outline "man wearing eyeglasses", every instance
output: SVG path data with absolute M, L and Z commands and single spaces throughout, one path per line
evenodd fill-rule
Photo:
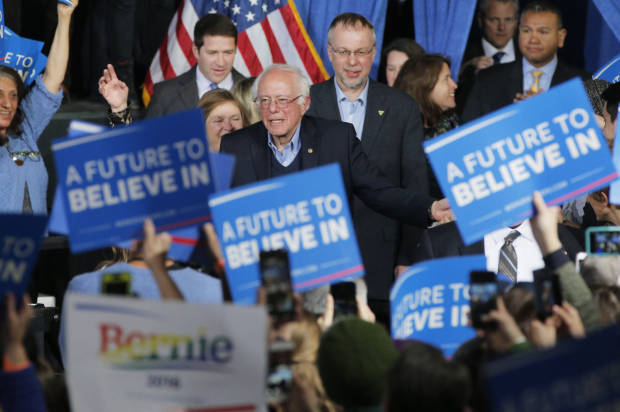
M 373 81 L 369 75 L 376 52 L 376 37 L 373 25 L 363 16 L 353 13 L 344 13 L 334 19 L 329 27 L 327 51 L 334 70 L 334 78 L 311 87 L 312 103 L 307 115 L 351 123 L 368 159 L 396 186 L 426 194 L 428 193 L 427 174 L 422 146 L 423 132 L 420 114 L 417 103 L 403 92 Z M 368 303 L 380 321 L 385 324 L 389 318 L 389 293 L 397 266 L 411 263 L 416 243 L 421 233 L 419 229 L 398 222 L 373 211 L 356 197 L 352 205 L 354 224 L 366 272 L 365 278 L 368 288 Z

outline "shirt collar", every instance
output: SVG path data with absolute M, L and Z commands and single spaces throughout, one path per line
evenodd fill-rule
M 511 232 L 515 230 L 519 232 L 521 237 L 525 238 L 529 241 L 535 242 L 535 240 L 529 220 L 525 220 L 515 228 L 505 227 L 501 228 L 484 236 L 489 238 L 496 244 L 503 244 L 507 235 Z
M 356 101 L 360 101 L 364 107 L 366 104 L 367 98 L 370 80 L 371 79 L 367 78 L 365 86 L 361 93 L 357 98 Z M 340 87 L 334 75 L 334 82 L 336 91 L 337 99 L 339 103 L 346 99 L 350 101 L 344 93 Z
M 283 148 L 283 152 L 287 147 L 293 152 L 300 147 L 300 132 L 301 122 L 297 128 L 293 135 L 291 141 Z M 273 141 L 272 135 L 268 131 L 268 145 L 274 152 L 279 152 L 278 148 Z
M 505 61 L 514 60 L 515 56 L 514 43 L 512 37 L 503 49 L 498 49 L 489 42 L 483 37 L 482 40 L 482 45 L 485 56 L 492 57 L 496 52 L 501 51 L 505 53 L 502 59 Z
M 558 63 L 557 52 L 551 61 L 546 65 L 539 68 L 534 66 L 528 62 L 524 55 L 523 59 L 523 73 L 528 73 L 532 71 L 542 71 L 548 76 L 552 77 L 554 73 Z
M 199 67 L 196 65 L 196 80 L 199 96 L 199 100 L 203 94 L 211 90 L 210 87 L 213 82 L 212 82 L 203 75 Z M 229 72 L 225 79 L 219 83 L 217 83 L 218 87 L 224 89 L 229 90 L 232 88 L 233 84 L 232 72 Z

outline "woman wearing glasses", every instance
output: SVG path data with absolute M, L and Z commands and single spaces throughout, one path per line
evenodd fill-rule
M 37 140 L 62 102 L 61 85 L 65 75 L 69 52 L 69 31 L 71 16 L 79 0 L 72 0 L 73 6 L 68 6 L 59 2 L 57 7 L 58 13 L 58 23 L 47 61 L 45 72 L 36 79 L 31 89 L 27 92 L 21 77 L 15 70 L 0 65 L 0 213 L 24 213 L 47 214 L 46 197 L 48 176 L 37 145 Z

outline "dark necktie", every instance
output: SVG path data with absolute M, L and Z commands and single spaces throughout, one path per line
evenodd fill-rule
M 214 90 L 219 88 L 218 84 L 216 83 L 211 83 L 209 87 L 211 89 L 209 90 Z
M 492 56 L 494 63 L 494 65 L 500 64 L 500 62 L 502 58 L 506 53 L 502 51 L 498 51 Z
M 505 241 L 503 245 L 500 250 L 498 269 L 498 273 L 501 273 L 509 277 L 511 280 L 516 281 L 517 275 L 517 270 L 518 266 L 517 257 L 513 244 L 513 241 L 521 234 L 517 231 L 512 231 L 505 237 Z

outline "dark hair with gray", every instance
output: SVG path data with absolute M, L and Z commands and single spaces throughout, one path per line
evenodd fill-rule
M 252 95 L 255 100 L 258 96 L 258 89 L 263 78 L 272 71 L 281 71 L 291 73 L 295 75 L 298 92 L 301 96 L 307 97 L 310 93 L 310 85 L 309 81 L 300 69 L 294 66 L 286 64 L 272 64 L 265 69 L 256 79 L 252 87 Z M 305 102 L 298 99 L 297 101 L 300 106 L 303 106 Z
M 204 42 L 204 36 L 222 36 L 234 38 L 235 46 L 237 43 L 237 29 L 233 22 L 227 17 L 221 14 L 214 13 L 212 14 L 207 14 L 200 19 L 194 26 L 194 43 L 199 50 Z
M 383 56 L 387 59 L 388 54 L 393 51 L 398 51 L 406 54 L 410 58 L 425 54 L 425 50 L 415 40 L 408 38 L 396 38 L 389 43 L 383 50 Z
M 4 77 L 9 79 L 13 81 L 17 90 L 18 100 L 18 106 L 15 114 L 7 130 L 7 135 L 10 134 L 20 135 L 22 133 L 21 126 L 22 121 L 23 123 L 24 115 L 20 105 L 21 101 L 24 96 L 26 92 L 25 86 L 23 81 L 21 77 L 17 71 L 9 67 L 0 64 L 0 77 Z
M 370 30 L 372 34 L 373 42 L 373 46 L 376 45 L 376 35 L 374 27 L 370 21 L 362 15 L 356 13 L 349 12 L 338 15 L 334 18 L 331 23 L 328 30 L 328 43 L 332 45 L 333 30 L 336 26 L 341 25 L 345 28 L 350 29 L 356 29 L 365 28 Z
M 517 13 L 518 13 L 520 5 L 519 4 L 519 0 L 479 0 L 478 7 L 478 11 L 482 16 L 486 15 L 491 3 L 493 2 L 504 3 L 502 4 L 512 3 L 515 7 Z
M 559 6 L 555 3 L 551 1 L 545 0 L 535 0 L 525 5 L 521 13 L 521 19 L 528 12 L 535 13 L 550 12 L 556 15 L 558 20 L 558 29 L 563 28 L 563 15 L 561 10 Z

